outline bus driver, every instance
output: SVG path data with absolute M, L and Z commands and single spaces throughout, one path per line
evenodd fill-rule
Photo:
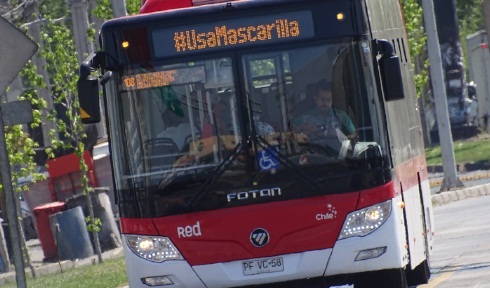
M 323 138 L 326 136 L 331 137 L 337 136 L 341 142 L 348 139 L 352 140 L 356 137 L 355 128 L 349 116 L 343 111 L 332 107 L 332 94 L 329 83 L 324 78 L 316 84 L 315 90 L 314 101 L 316 107 L 293 120 L 295 128 L 294 130 L 298 133 L 306 133 L 310 141 L 314 141 Z

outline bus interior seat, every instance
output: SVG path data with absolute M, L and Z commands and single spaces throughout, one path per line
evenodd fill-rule
M 170 138 L 154 138 L 156 139 L 151 139 L 146 142 L 147 153 L 150 165 L 150 170 L 151 172 L 167 170 L 171 168 L 177 158 L 180 154 L 180 150 L 174 141 Z
M 192 132 L 190 123 L 186 122 L 182 123 L 175 127 L 169 127 L 164 130 L 160 133 L 158 134 L 158 138 L 166 138 L 170 139 L 175 143 L 179 150 L 180 151 L 182 151 L 188 143 L 189 139 L 189 137 L 192 138 Z M 199 134 L 199 132 L 197 128 L 195 128 L 195 134 Z

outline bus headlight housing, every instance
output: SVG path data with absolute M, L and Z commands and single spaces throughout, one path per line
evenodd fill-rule
M 349 213 L 347 216 L 339 236 L 339 240 L 355 236 L 361 237 L 369 234 L 379 228 L 386 220 L 389 216 L 391 212 L 391 205 L 392 201 L 388 199 L 388 201 L 374 205 Z
M 183 258 L 180 253 L 168 237 L 153 236 L 131 235 L 125 235 L 126 241 L 128 246 L 133 253 L 142 258 L 150 261 L 157 262 L 162 262 L 168 260 L 182 260 Z

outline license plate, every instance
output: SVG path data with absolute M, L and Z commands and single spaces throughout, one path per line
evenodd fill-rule
M 273 258 L 267 258 L 254 260 L 242 261 L 243 274 L 246 276 L 249 275 L 253 275 L 265 273 L 270 273 L 279 272 L 284 270 L 284 263 L 282 257 L 277 257 Z

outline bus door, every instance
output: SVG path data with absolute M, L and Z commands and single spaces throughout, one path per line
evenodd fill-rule
M 279 161 L 271 153 L 277 153 L 279 143 L 288 143 L 284 138 L 285 132 L 289 131 L 289 121 L 288 116 L 292 108 L 293 98 L 291 98 L 292 92 L 292 81 L 289 64 L 289 57 L 287 53 L 270 53 L 250 55 L 244 56 L 242 60 L 245 71 L 246 90 L 247 100 L 246 107 L 249 121 L 248 126 L 252 132 L 252 136 L 258 136 L 266 142 L 255 147 L 257 150 L 257 164 L 259 171 L 275 169 L 279 168 Z M 290 145 L 283 145 L 287 150 L 291 149 Z

